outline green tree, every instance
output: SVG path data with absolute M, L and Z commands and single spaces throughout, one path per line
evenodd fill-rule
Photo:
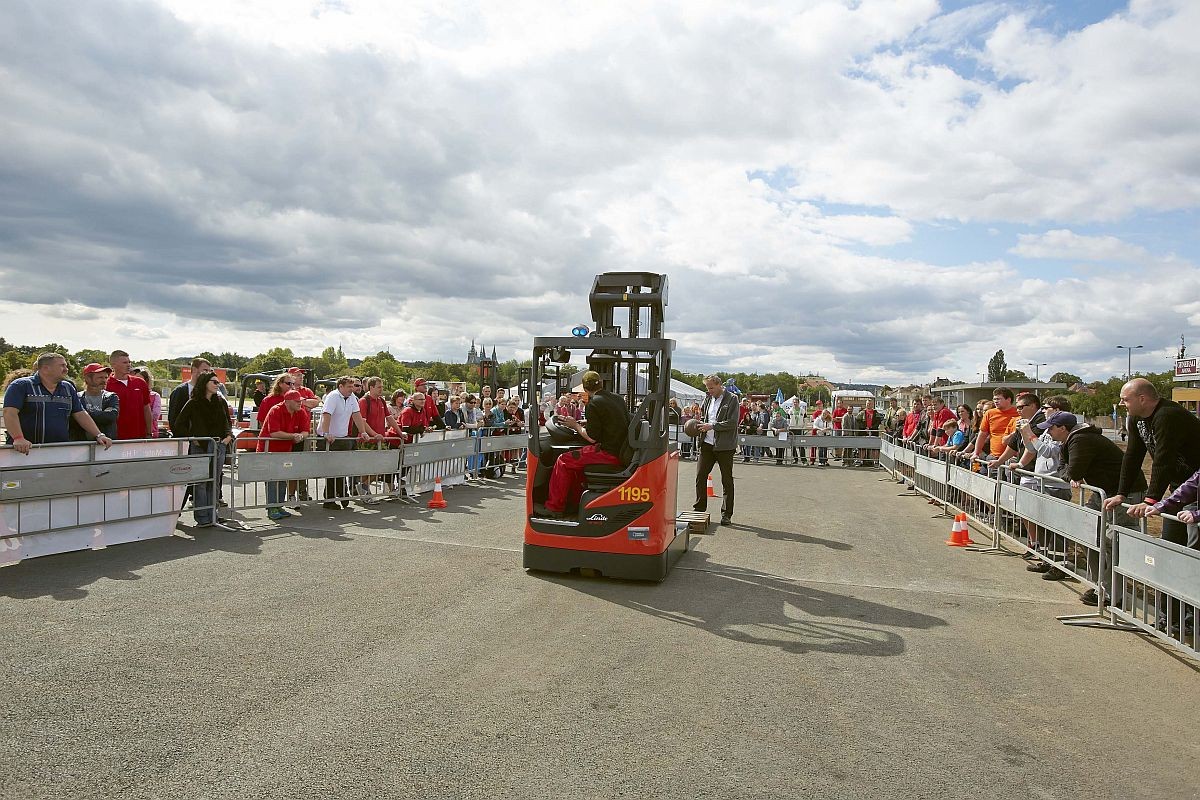
M 1055 372 L 1049 379 L 1050 382 L 1062 383 L 1069 387 L 1082 382 L 1080 377 L 1068 372 Z
M 1032 380 L 1024 371 L 1011 369 L 1006 369 L 1004 374 L 1003 381 L 1008 382 L 1031 382 Z
M 278 347 L 271 349 L 248 360 L 242 367 L 243 373 L 266 372 L 274 372 L 285 369 L 296 364 L 296 358 L 291 349 Z
M 1003 349 L 997 350 L 988 363 L 988 381 L 997 383 L 1005 381 L 1005 376 L 1007 372 L 1007 365 Z
M 332 376 L 336 373 L 338 375 L 346 374 L 349 369 L 347 361 L 339 344 L 339 348 L 328 347 L 323 350 L 319 358 L 324 363 L 322 364 L 327 370 L 324 374 Z
M 224 352 L 212 358 L 212 363 L 216 367 L 241 370 L 251 359 L 236 353 L 228 352 Z

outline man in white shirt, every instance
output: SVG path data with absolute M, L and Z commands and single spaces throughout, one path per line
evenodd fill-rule
M 710 375 L 703 380 L 707 394 L 701 413 L 702 421 L 698 428 L 701 437 L 696 478 L 696 500 L 694 510 L 707 511 L 707 479 L 714 465 L 719 466 L 722 480 L 722 525 L 730 525 L 734 507 L 733 462 L 737 439 L 737 428 L 739 421 L 739 404 L 735 395 L 726 389 L 718 375 Z
M 322 412 L 316 434 L 324 439 L 320 444 L 322 449 L 334 451 L 353 451 L 356 441 L 351 432 L 351 424 L 364 436 L 379 441 L 383 433 L 372 431 L 360 415 L 358 398 L 354 394 L 354 379 L 348 376 L 338 378 L 336 389 L 327 394 L 323 401 Z M 326 479 L 324 508 L 337 511 L 338 505 L 332 500 L 346 497 L 346 483 L 344 477 Z M 349 507 L 349 500 L 342 499 L 341 508 Z

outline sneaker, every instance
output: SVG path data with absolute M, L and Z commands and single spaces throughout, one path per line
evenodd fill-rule
M 272 509 L 269 509 L 267 515 L 270 520 L 274 521 L 278 521 L 289 518 L 291 515 L 287 513 L 281 508 L 276 508 Z
M 1099 602 L 1098 593 L 1093 589 L 1088 589 L 1079 598 L 1080 602 L 1086 605 L 1097 606 Z
M 1046 573 L 1052 569 L 1051 565 L 1043 561 L 1039 560 L 1026 566 L 1026 570 L 1035 573 Z
M 1031 561 L 1031 562 L 1039 560 L 1033 550 L 1028 550 L 1021 555 L 1024 560 Z
M 1062 580 L 1067 577 L 1066 573 L 1055 567 L 1051 567 L 1042 575 L 1042 579 L 1047 581 L 1056 580 Z

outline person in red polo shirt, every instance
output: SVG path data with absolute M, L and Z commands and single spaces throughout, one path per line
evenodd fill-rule
M 290 453 L 296 444 L 302 443 L 309 433 L 310 425 L 310 412 L 302 406 L 302 395 L 297 390 L 289 390 L 282 395 L 282 401 L 274 405 L 261 423 L 257 452 Z M 286 481 L 267 481 L 268 517 L 274 521 L 292 516 L 280 506 L 286 498 Z
M 439 412 L 437 408 L 436 400 L 430 396 L 430 391 L 426 380 L 422 378 L 417 380 L 414 384 L 414 393 L 421 393 L 425 395 L 428 401 L 424 403 L 423 410 L 426 430 L 437 428 L 444 428 Z
M 293 388 L 302 395 L 302 404 L 305 408 L 310 410 L 320 405 L 320 400 L 314 392 L 303 384 L 305 370 L 298 367 L 291 367 L 286 370 L 288 374 L 294 376 L 295 382 Z
M 119 401 L 119 415 L 117 421 L 117 439 L 134 439 L 153 438 L 153 423 L 151 409 L 151 396 L 149 387 L 143 379 L 131 373 L 131 361 L 128 353 L 122 350 L 114 350 L 109 357 L 112 373 L 107 382 L 106 389 L 118 395 Z
M 944 427 L 946 422 L 955 420 L 955 413 L 946 406 L 944 398 L 936 395 L 932 400 L 933 409 L 930 415 L 930 446 L 944 446 L 947 442 L 947 436 Z

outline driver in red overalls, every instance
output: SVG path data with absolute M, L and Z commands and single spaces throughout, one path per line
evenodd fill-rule
M 568 506 L 577 506 L 582 493 L 585 466 L 600 464 L 623 467 L 626 463 L 620 455 L 627 437 L 628 423 L 628 412 L 623 401 L 615 395 L 604 390 L 601 378 L 597 372 L 589 370 L 582 375 L 582 386 L 588 398 L 585 425 L 570 417 L 557 417 L 558 424 L 576 431 L 588 442 L 586 446 L 568 451 L 559 456 L 555 462 L 551 476 L 545 505 L 535 505 L 535 513 L 540 515 L 561 516 Z

